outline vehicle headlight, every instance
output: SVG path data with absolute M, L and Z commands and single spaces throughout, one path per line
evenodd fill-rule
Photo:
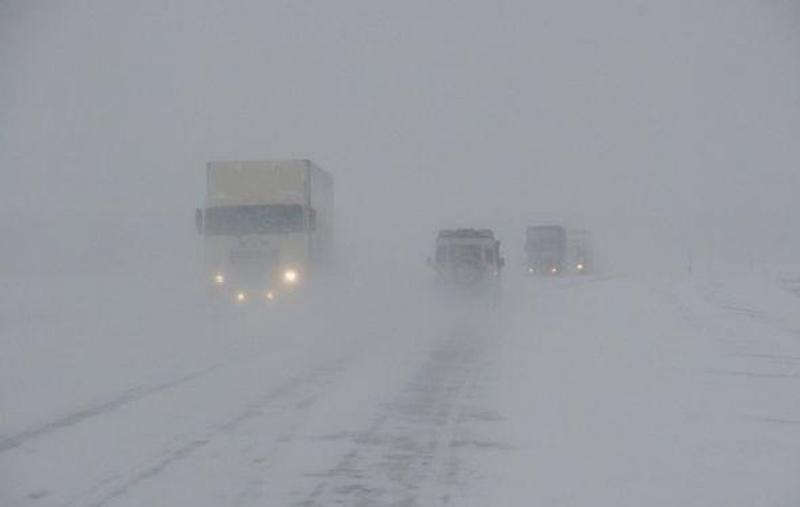
M 272 291 L 267 291 L 265 295 L 265 296 L 267 300 L 272 301 L 275 299 L 275 293 Z
M 284 272 L 283 277 L 284 282 L 288 284 L 294 284 L 298 281 L 299 277 L 297 271 L 296 271 L 292 269 L 289 269 Z
M 552 267 L 551 269 L 551 273 L 555 274 L 556 272 L 557 274 L 558 270 L 556 267 Z
M 237 302 L 242 303 L 246 302 L 247 298 L 247 294 L 242 291 L 238 291 L 235 296 Z
M 216 273 L 213 278 L 213 282 L 217 285 L 223 285 L 225 282 L 225 278 L 223 274 L 221 273 Z
M 579 264 L 576 266 L 577 270 L 582 271 L 584 269 L 584 265 L 583 264 Z
M 527 269 L 528 273 L 534 273 L 534 268 L 532 267 L 530 267 Z

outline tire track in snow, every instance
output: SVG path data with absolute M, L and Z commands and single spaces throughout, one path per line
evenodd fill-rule
M 706 373 L 711 375 L 737 377 L 744 377 L 764 379 L 800 379 L 800 374 L 794 373 L 783 373 L 761 372 L 741 370 L 708 370 Z
M 268 481 L 266 477 L 278 462 L 278 458 L 283 450 L 289 446 L 295 439 L 302 419 L 320 398 L 320 393 L 314 393 L 297 402 L 291 404 L 297 409 L 292 411 L 280 425 L 280 429 L 273 438 L 270 446 L 265 450 L 249 451 L 251 462 L 258 467 L 251 475 L 244 486 L 239 492 L 232 506 L 237 507 L 254 504 L 258 505 L 263 504 L 261 497 Z M 254 443 L 253 448 L 257 447 Z
M 303 499 L 293 504 L 299 507 L 310 507 L 336 505 L 424 505 L 449 501 L 447 492 L 453 471 L 459 467 L 454 462 L 455 430 L 463 411 L 464 393 L 480 371 L 478 360 L 480 356 L 480 344 L 472 336 L 450 336 L 445 342 L 434 349 L 430 357 L 400 395 L 365 429 L 358 433 L 335 436 L 348 440 L 353 446 L 333 467 L 324 472 L 310 475 L 321 480 Z
M 796 296 L 800 296 L 800 278 L 796 277 L 789 277 L 781 279 L 781 286 L 783 289 Z
M 125 495 L 142 483 L 155 478 L 172 466 L 189 458 L 210 444 L 217 438 L 234 432 L 246 422 L 264 416 L 265 411 L 274 403 L 284 399 L 297 397 L 302 399 L 297 403 L 307 408 L 316 396 L 304 390 L 318 388 L 328 383 L 332 377 L 343 371 L 351 359 L 337 359 L 317 366 L 308 372 L 295 376 L 267 392 L 257 401 L 248 405 L 243 411 L 199 436 L 177 447 L 164 451 L 122 479 L 108 479 L 100 482 L 79 498 L 63 505 L 68 506 L 102 507 Z
M 760 423 L 768 423 L 788 426 L 798 428 L 800 428 L 800 419 L 794 419 L 775 417 L 766 416 L 748 415 L 743 415 L 742 418 L 748 420 Z
M 109 400 L 71 413 L 41 425 L 23 431 L 0 440 L 0 453 L 6 452 L 34 440 L 59 430 L 74 426 L 87 420 L 113 412 L 125 406 L 150 396 L 192 381 L 205 376 L 219 369 L 221 365 L 217 364 L 167 382 L 148 386 L 142 386 L 130 389 Z

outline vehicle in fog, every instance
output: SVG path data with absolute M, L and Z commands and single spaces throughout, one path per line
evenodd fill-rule
M 272 301 L 297 290 L 300 286 L 307 285 L 311 277 L 323 270 L 331 262 L 333 235 L 333 178 L 310 160 L 298 160 L 224 161 L 207 163 L 205 207 L 196 211 L 197 230 L 204 237 L 204 254 L 208 280 L 214 292 L 241 304 L 256 299 Z
M 493 231 L 486 229 L 456 229 L 452 230 L 441 230 L 436 238 L 434 259 L 428 259 L 437 274 L 439 282 L 446 286 L 462 289 L 497 289 L 500 281 L 500 274 L 505 262 L 500 253 L 500 242 L 496 240 Z
M 526 264 L 526 273 L 533 275 L 557 275 L 564 272 L 567 264 L 567 236 L 565 228 L 560 225 L 537 225 L 527 227 L 525 244 Z
M 573 229 L 568 231 L 568 255 L 570 271 L 576 274 L 587 274 L 595 270 L 593 258 L 592 239 L 591 233 L 587 230 L 581 229 Z

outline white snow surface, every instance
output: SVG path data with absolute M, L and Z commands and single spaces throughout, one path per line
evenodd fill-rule
M 800 316 L 796 278 L 741 274 L 722 277 L 599 276 L 551 279 L 506 279 L 503 301 L 496 309 L 474 303 L 447 304 L 410 279 L 401 287 L 387 279 L 352 285 L 304 304 L 230 311 L 210 310 L 168 284 L 141 279 L 81 278 L 3 281 L 0 323 L 0 506 L 327 506 L 331 505 L 586 506 L 795 506 L 800 504 Z

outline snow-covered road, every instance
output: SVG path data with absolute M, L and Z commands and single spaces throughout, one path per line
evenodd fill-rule
M 199 313 L 186 305 L 122 305 L 109 301 L 95 320 L 79 301 L 40 311 L 22 296 L 2 327 L 0 454 L 0 506 L 248 506 L 411 505 L 795 506 L 800 498 L 800 299 L 783 284 L 754 276 L 729 277 L 724 281 L 627 276 L 508 281 L 502 306 L 496 309 L 444 304 L 432 296 L 409 298 L 410 288 L 371 298 L 345 297 L 283 312 Z M 41 318 L 11 318 L 24 310 Z

